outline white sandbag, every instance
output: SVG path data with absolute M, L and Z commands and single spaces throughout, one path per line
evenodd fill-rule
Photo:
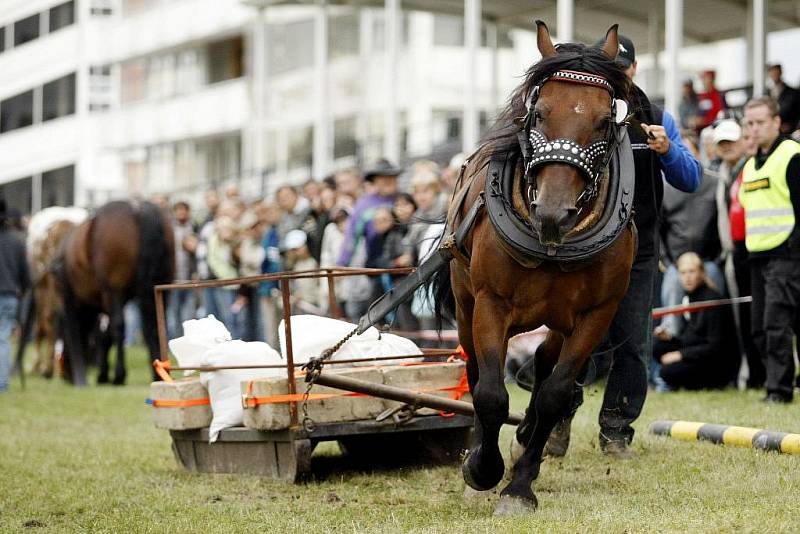
M 296 315 L 291 317 L 292 342 L 294 363 L 304 363 L 313 357 L 317 357 L 326 349 L 337 343 L 353 330 L 357 325 L 348 322 L 329 318 L 309 315 Z M 332 359 L 341 360 L 359 358 L 382 357 L 417 354 L 423 355 L 418 346 L 408 339 L 392 334 L 381 334 L 375 327 L 371 327 L 361 335 L 354 335 L 335 353 Z M 287 353 L 285 336 L 284 321 L 282 320 L 279 327 L 281 351 L 285 358 Z M 366 362 L 359 365 L 375 365 L 375 362 Z M 381 363 L 393 363 L 389 361 Z
M 243 411 L 240 386 L 241 382 L 262 378 L 283 376 L 287 376 L 286 368 L 280 369 L 232 369 L 201 373 L 200 380 L 208 389 L 213 415 L 209 430 L 209 443 L 215 442 L 221 429 L 243 425 Z M 235 340 L 219 344 L 209 349 L 203 354 L 201 364 L 211 366 L 264 365 L 279 365 L 285 363 L 279 353 L 263 342 L 247 342 Z
M 178 362 L 178 366 L 189 367 L 194 367 L 202 365 L 203 355 L 210 349 L 231 340 L 231 335 L 223 323 L 216 319 L 213 314 L 196 320 L 188 320 L 183 322 L 184 336 L 170 340 L 168 344 L 171 352 Z

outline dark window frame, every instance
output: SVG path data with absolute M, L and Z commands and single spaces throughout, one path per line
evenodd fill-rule
M 75 5 L 74 0 L 71 0 L 55 6 L 49 9 L 48 26 L 48 32 L 51 33 L 72 25 L 75 23 Z M 57 25 L 53 25 L 55 20 Z
M 41 29 L 40 14 L 36 13 L 23 19 L 18 20 L 14 22 L 14 41 L 13 46 L 17 47 L 37 39 L 41 36 Z
M 34 109 L 34 89 L 31 89 L 0 101 L 0 133 L 4 133 L 31 126 L 34 124 L 33 107 Z M 29 99 L 30 103 L 27 119 L 24 113 L 18 113 L 24 105 L 20 106 L 21 101 Z M 9 108 L 11 108 L 14 115 L 9 115 Z M 15 106 L 19 109 L 13 109 Z M 8 123 L 13 120 L 12 124 Z

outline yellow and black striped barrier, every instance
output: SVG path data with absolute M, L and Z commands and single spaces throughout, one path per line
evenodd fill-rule
M 697 422 L 664 420 L 652 422 L 649 428 L 652 434 L 668 436 L 684 441 L 709 441 L 716 444 L 722 444 L 730 446 L 745 447 L 768 451 L 772 451 L 789 454 L 800 454 L 800 434 L 773 431 L 753 428 Z

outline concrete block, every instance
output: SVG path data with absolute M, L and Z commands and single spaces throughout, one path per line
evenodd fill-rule
M 441 388 L 454 387 L 458 384 L 465 370 L 465 364 L 462 360 L 457 362 L 426 365 L 396 366 L 387 366 L 382 369 L 384 384 L 405 389 L 423 392 L 447 398 L 453 398 L 454 392 L 450 391 L 437 391 Z M 418 408 L 417 415 L 429 415 L 439 412 L 429 408 Z M 384 400 L 386 409 L 399 406 L 404 403 L 396 401 Z M 470 401 L 471 397 L 467 394 L 459 400 Z
M 173 430 L 180 430 L 202 428 L 210 425 L 212 418 L 211 404 L 175 406 L 163 405 L 159 406 L 159 401 L 186 401 L 190 402 L 199 399 L 208 399 L 208 392 L 197 376 L 170 382 L 160 381 L 152 383 L 150 387 L 150 398 L 155 402 L 152 409 L 154 425 L 158 428 Z
M 308 415 L 316 423 L 353 421 L 374 418 L 384 410 L 384 400 L 371 397 L 338 396 L 346 391 L 315 385 L 311 391 L 311 395 L 322 394 L 337 394 L 337 396 L 326 399 L 309 399 L 308 404 Z M 288 428 L 290 424 L 289 402 L 259 404 L 255 407 L 249 407 L 244 410 L 244 427 L 262 430 L 275 430 Z M 267 378 L 253 381 L 249 395 L 253 397 L 269 397 L 288 394 L 288 381 L 283 378 Z M 339 369 L 328 367 L 324 372 L 333 372 L 368 382 L 382 383 L 383 377 L 380 369 L 374 368 L 361 369 L 357 368 Z M 296 391 L 300 394 L 305 392 L 307 385 L 302 377 L 296 380 Z M 248 382 L 242 382 L 242 395 L 248 394 Z M 298 402 L 298 413 L 301 418 L 301 402 Z

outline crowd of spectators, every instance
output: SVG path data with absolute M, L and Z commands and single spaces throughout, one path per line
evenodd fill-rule
M 792 148 L 800 138 L 800 93 L 782 82 L 779 64 L 769 68 L 771 96 L 750 100 L 742 113 L 728 110 L 714 87 L 712 71 L 703 74 L 706 93 L 695 95 L 690 81 L 684 85 L 684 98 L 680 108 L 683 140 L 703 166 L 703 183 L 695 193 L 688 194 L 666 187 L 660 222 L 661 264 L 660 296 L 662 305 L 671 306 L 721 298 L 752 295 L 751 272 L 761 252 L 748 251 L 746 215 L 740 194 L 747 161 L 758 161 L 753 168 L 761 167 L 785 140 Z M 751 305 L 735 305 L 731 316 L 723 309 L 671 315 L 664 318 L 654 331 L 652 384 L 661 391 L 682 387 L 697 389 L 735 383 L 742 354 L 746 363 L 746 386 L 752 388 L 771 387 L 769 378 L 770 358 L 766 341 L 757 344 L 760 332 L 764 338 L 764 317 L 751 318 Z M 791 191 L 799 179 L 791 166 L 772 177 L 774 188 L 783 179 Z M 762 294 L 753 307 L 777 298 Z M 764 133 L 766 123 L 777 125 L 773 136 Z M 764 115 L 764 120 L 746 116 L 748 110 Z M 782 393 L 781 400 L 791 400 L 791 387 Z M 791 238 L 779 250 L 793 247 Z M 676 359 L 676 354 L 683 354 L 683 360 Z M 732 355 L 730 360 L 720 355 Z
M 225 279 L 285 271 L 304 271 L 336 266 L 382 268 L 411 267 L 418 265 L 431 228 L 443 221 L 449 193 L 461 162 L 457 155 L 451 163 L 451 168 L 443 168 L 431 161 L 418 161 L 410 169 L 401 169 L 385 159 L 363 172 L 356 169 L 342 170 L 320 181 L 309 180 L 300 186 L 283 185 L 269 198 L 246 201 L 235 184 L 205 192 L 205 207 L 193 210 L 185 201 L 176 201 L 170 206 L 173 214 L 176 250 L 176 279 L 181 280 L 204 280 Z M 234 337 L 246 340 L 265 340 L 275 347 L 283 301 L 276 282 L 173 291 L 167 309 L 169 336 L 179 336 L 181 322 L 199 315 L 213 314 L 226 325 Z M 350 320 L 357 321 L 371 302 L 392 285 L 392 278 L 357 276 L 337 280 L 334 299 L 329 298 L 327 279 L 300 278 L 290 281 L 294 313 L 331 314 L 333 305 Z M 414 331 L 428 320 L 426 306 L 409 302 L 401 307 L 393 317 L 395 328 Z M 166 198 L 154 198 L 158 202 L 168 206 Z M 401 190 L 399 182 L 408 183 L 407 191 Z

